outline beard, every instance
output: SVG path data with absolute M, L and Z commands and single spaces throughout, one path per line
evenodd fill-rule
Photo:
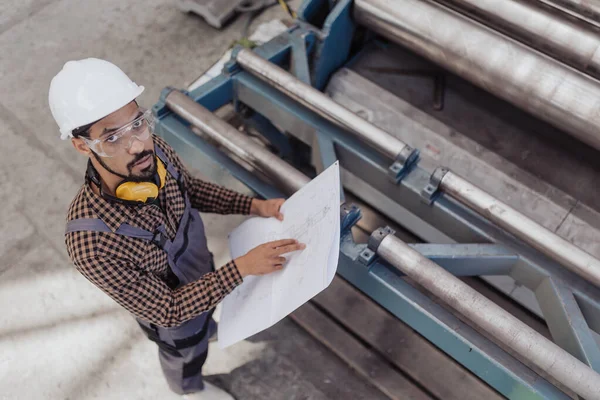
M 133 182 L 143 182 L 151 180 L 155 175 L 157 171 L 157 163 L 152 150 L 146 150 L 134 156 L 136 157 L 131 162 L 127 164 L 128 175 L 125 175 L 114 170 L 105 163 L 96 153 L 92 152 L 92 154 L 98 163 L 100 163 L 104 169 L 117 176 L 125 180 Z M 143 169 L 138 174 L 134 174 L 133 171 L 135 164 L 144 158 L 149 155 L 153 156 L 151 165 Z

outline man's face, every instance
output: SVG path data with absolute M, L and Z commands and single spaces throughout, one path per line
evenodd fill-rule
M 97 154 L 92 150 L 88 148 L 91 152 L 92 156 L 108 171 L 124 179 L 136 181 L 142 181 L 151 178 L 156 173 L 156 164 L 152 135 L 148 135 L 148 139 L 142 140 L 136 137 L 131 137 L 125 136 L 120 140 L 125 144 L 130 143 L 130 147 L 126 150 L 126 146 L 121 147 L 121 151 L 111 157 L 104 157 Z M 111 135 L 120 128 L 130 123 L 141 116 L 142 112 L 134 101 L 116 111 L 94 124 L 90 129 L 89 140 L 102 139 L 111 139 Z M 76 148 L 81 147 L 76 144 Z

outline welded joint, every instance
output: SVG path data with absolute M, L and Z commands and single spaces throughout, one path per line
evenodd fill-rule
M 419 159 L 419 150 L 406 145 L 400 152 L 396 158 L 393 164 L 388 169 L 389 174 L 394 181 L 398 183 L 402 180 Z
M 349 204 L 344 203 L 340 207 L 341 236 L 350 231 L 350 230 L 362 217 L 360 209 L 354 204 L 347 205 Z
M 449 169 L 445 167 L 438 167 L 431 175 L 429 183 L 423 188 L 421 192 L 421 196 L 428 204 L 432 204 L 440 193 L 439 189 L 442 181 L 444 177 L 449 171 Z

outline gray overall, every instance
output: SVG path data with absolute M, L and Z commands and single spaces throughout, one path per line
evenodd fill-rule
M 208 354 L 208 339 L 216 330 L 216 324 L 211 317 L 214 310 L 210 310 L 176 327 L 164 328 L 136 318 L 148 338 L 158 344 L 161 367 L 171 389 L 178 394 L 184 394 L 204 389 L 201 370 Z M 203 223 L 198 211 L 192 208 L 188 196 L 184 190 L 185 209 L 173 241 L 167 237 L 164 225 L 158 226 L 154 233 L 124 223 L 114 233 L 153 242 L 166 252 L 171 271 L 167 284 L 173 289 L 199 279 L 206 273 L 214 271 L 212 255 L 208 250 Z M 88 231 L 111 232 L 101 219 L 77 219 L 67 223 L 67 233 L 77 231 Z M 183 189 L 180 174 L 172 165 L 161 150 L 155 145 L 155 152 L 165 165 L 170 175 L 175 178 Z

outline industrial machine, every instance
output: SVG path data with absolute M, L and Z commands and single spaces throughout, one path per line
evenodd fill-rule
M 337 273 L 506 397 L 560 399 L 576 396 L 600 400 L 600 203 L 597 198 L 600 139 L 600 37 L 594 3 L 565 0 L 435 0 L 306 0 L 297 12 L 298 18 L 287 31 L 255 49 L 237 48 L 219 76 L 191 91 L 166 88 L 154 108 L 158 131 L 192 166 L 209 157 L 263 198 L 288 196 L 337 159 L 340 163 L 343 183 L 341 251 Z M 468 285 L 462 278 L 476 275 L 547 323 L 552 341 Z M 246 130 L 237 129 L 213 113 L 231 104 Z M 389 220 L 389 226 L 372 226 L 361 218 L 361 207 L 372 209 Z M 420 239 L 410 245 L 396 226 Z M 369 234 L 362 240 L 356 227 Z

